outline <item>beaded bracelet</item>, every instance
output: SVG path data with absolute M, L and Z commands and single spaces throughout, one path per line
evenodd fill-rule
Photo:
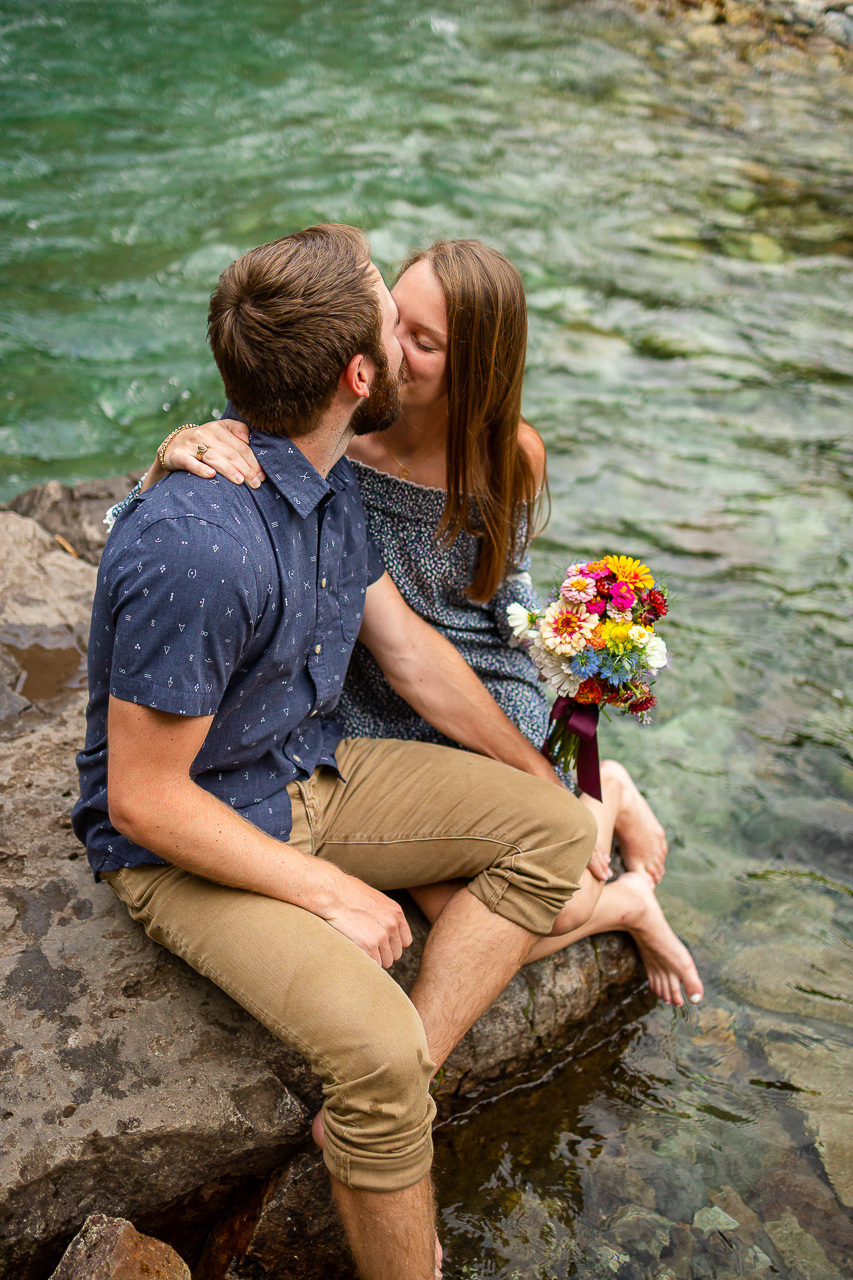
M 174 430 L 162 441 L 157 450 L 157 456 L 160 464 L 164 471 L 170 471 L 165 462 L 165 450 L 173 439 L 181 432 L 186 429 L 196 428 L 200 424 L 186 423 L 178 427 Z

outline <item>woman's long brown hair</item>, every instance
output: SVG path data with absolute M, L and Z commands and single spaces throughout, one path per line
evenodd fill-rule
M 538 501 L 534 471 L 518 440 L 526 348 L 527 316 L 523 285 L 517 269 L 501 254 L 474 240 L 441 240 L 407 258 L 397 278 L 418 261 L 428 259 L 442 288 L 446 303 L 448 332 L 447 355 L 448 430 L 446 459 L 447 501 L 438 532 L 442 541 L 450 544 L 462 529 L 481 538 L 474 578 L 466 593 L 475 601 L 489 600 L 518 557 L 517 530 L 522 509 L 526 509 L 528 539 L 534 530 Z M 480 517 L 476 527 L 471 522 L 471 498 Z

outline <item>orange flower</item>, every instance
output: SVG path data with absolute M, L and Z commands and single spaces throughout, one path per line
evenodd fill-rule
M 603 632 L 600 624 L 587 636 L 587 645 L 592 648 L 598 650 L 606 648 L 606 641 L 602 633 Z
M 654 578 L 646 565 L 629 557 L 623 556 L 604 556 L 604 564 L 616 575 L 617 579 L 628 583 L 631 587 L 641 589 L 654 587 Z
M 604 695 L 605 691 L 603 683 L 593 676 L 581 683 L 575 697 L 576 701 L 583 704 L 600 703 Z

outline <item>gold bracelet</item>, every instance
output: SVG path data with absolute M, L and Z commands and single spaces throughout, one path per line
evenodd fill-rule
M 166 467 L 165 458 L 165 450 L 173 439 L 181 432 L 186 429 L 196 428 L 200 424 L 186 423 L 173 430 L 162 442 L 157 449 L 157 456 L 160 464 L 163 470 L 168 472 L 173 469 Z

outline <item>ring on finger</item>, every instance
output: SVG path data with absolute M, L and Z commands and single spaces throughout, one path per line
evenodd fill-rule
M 203 443 L 198 443 L 196 451 L 196 456 L 198 460 L 202 460 L 209 447 L 208 445 Z

